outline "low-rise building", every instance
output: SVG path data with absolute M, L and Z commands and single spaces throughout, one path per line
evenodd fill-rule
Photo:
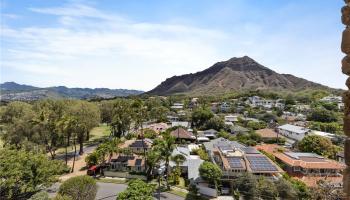
M 279 134 L 283 135 L 284 136 L 297 141 L 301 141 L 310 131 L 311 130 L 303 127 L 302 127 L 289 124 L 284 124 L 286 125 L 279 126 L 277 129 Z
M 203 131 L 203 135 L 208 138 L 212 139 L 216 138 L 218 131 L 214 130 L 215 129 L 211 129 Z
M 190 132 L 181 127 L 180 127 L 176 129 L 171 132 L 170 134 L 173 136 L 178 140 L 195 141 L 196 139 L 196 137 Z
M 266 142 L 268 141 L 277 140 L 279 138 L 285 138 L 285 137 L 279 134 L 278 133 L 278 132 L 273 129 L 267 128 L 263 129 L 257 130 L 254 132 L 261 136 L 262 140 Z
M 184 104 L 182 103 L 175 103 L 171 106 L 171 110 L 172 109 L 180 110 L 184 108 Z
M 248 172 L 256 175 L 260 175 L 268 177 L 277 177 L 283 170 L 263 154 L 262 154 L 252 147 L 248 147 L 237 142 L 228 140 L 223 138 L 218 138 L 204 144 L 205 147 L 213 162 L 214 162 L 222 169 L 223 173 L 222 181 L 229 181 L 235 179 L 239 173 Z
M 169 127 L 170 126 L 166 123 L 152 123 L 154 124 L 150 124 L 145 127 L 146 128 L 153 130 L 158 133 L 162 132 L 168 129 Z
M 153 141 L 147 138 L 146 138 L 143 140 L 139 139 L 135 141 L 128 145 L 128 147 L 133 153 L 140 154 L 146 152 L 148 152 L 152 147 Z
M 225 122 L 238 122 L 238 120 L 239 116 L 237 115 L 227 115 L 223 118 L 225 118 Z
M 145 167 L 145 160 L 142 156 L 136 155 L 128 155 L 118 154 L 114 156 L 113 156 L 110 162 L 110 167 L 108 170 L 112 171 L 129 172 L 145 172 L 146 168 Z
M 307 153 L 293 152 L 289 151 L 278 145 L 270 144 L 268 145 L 259 145 L 255 147 L 259 150 L 262 150 L 274 156 L 277 162 L 284 166 L 283 169 L 291 176 L 299 179 L 309 186 L 316 186 L 318 180 L 324 180 L 328 181 L 336 186 L 341 186 L 342 180 L 342 172 L 345 168 L 345 165 L 336 161 L 328 159 L 313 153 Z
M 179 127 L 189 128 L 190 127 L 190 123 L 185 121 L 175 121 L 171 123 L 171 127 L 178 127 L 181 126 Z

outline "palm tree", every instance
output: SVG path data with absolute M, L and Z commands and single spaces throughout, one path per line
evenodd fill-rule
M 147 174 L 147 178 L 150 179 L 152 175 L 152 173 L 155 167 L 158 166 L 161 159 L 161 157 L 160 152 L 159 152 L 155 150 L 152 150 L 147 152 L 147 161 L 146 159 L 147 167 L 148 167 L 146 172 Z
M 163 134 L 163 138 L 161 139 L 156 139 L 154 143 L 154 149 L 160 153 L 160 156 L 161 160 L 165 161 L 165 172 L 166 176 L 167 188 L 170 189 L 169 182 L 168 183 L 169 171 L 169 163 L 171 156 L 172 153 L 176 146 L 175 143 L 175 138 L 172 136 L 171 136 L 169 132 L 165 132 L 167 133 Z
M 180 164 L 184 163 L 186 161 L 186 157 L 185 156 L 181 154 L 177 154 L 177 155 L 171 157 L 171 159 L 174 163 L 175 161 L 176 167 L 175 174 L 174 178 L 175 177 L 176 184 L 178 184 L 180 175 L 181 175 L 181 171 Z
M 138 99 L 134 101 L 133 105 L 132 103 L 133 112 L 133 116 L 135 123 L 135 128 L 137 131 L 139 127 L 141 131 L 140 137 L 142 141 L 144 156 L 145 160 L 147 160 L 146 157 L 146 149 L 144 141 L 143 124 L 146 120 L 147 120 L 148 116 L 147 108 L 142 101 L 143 100 Z M 146 164 L 147 166 L 147 161 Z
M 185 156 L 181 154 L 177 154 L 177 155 L 171 157 L 171 159 L 174 163 L 175 162 L 177 168 L 180 168 L 180 164 L 184 163 L 186 161 L 186 157 Z
M 108 142 L 108 146 L 107 149 L 109 156 L 108 162 L 109 160 L 109 163 L 114 153 L 119 153 L 120 149 L 119 150 L 119 145 L 121 142 L 122 141 L 118 138 L 114 138 Z

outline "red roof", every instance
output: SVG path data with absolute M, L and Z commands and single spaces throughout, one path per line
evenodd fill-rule
M 175 130 L 171 132 L 171 135 L 175 137 L 175 138 L 186 139 L 195 139 L 192 133 L 180 127 L 181 128 L 178 128 Z

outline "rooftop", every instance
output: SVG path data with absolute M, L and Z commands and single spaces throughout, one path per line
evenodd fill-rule
M 280 126 L 277 128 L 291 132 L 302 134 L 304 134 L 310 131 L 309 129 L 302 127 L 289 124 L 285 124 L 285 125 Z

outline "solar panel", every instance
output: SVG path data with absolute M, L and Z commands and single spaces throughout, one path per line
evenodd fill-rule
M 135 166 L 141 166 L 142 160 L 143 159 L 136 159 L 135 164 Z
M 247 156 L 247 158 L 250 164 L 250 168 L 254 171 L 277 171 L 276 165 L 275 167 L 266 157 L 262 156 Z
M 219 146 L 220 150 L 222 151 L 226 151 L 233 150 L 233 148 L 231 146 L 227 145 L 223 146 Z
M 241 162 L 241 159 L 239 158 L 233 157 L 229 157 L 231 158 L 227 158 L 228 162 L 229 162 L 230 168 L 243 168 L 243 166 Z

